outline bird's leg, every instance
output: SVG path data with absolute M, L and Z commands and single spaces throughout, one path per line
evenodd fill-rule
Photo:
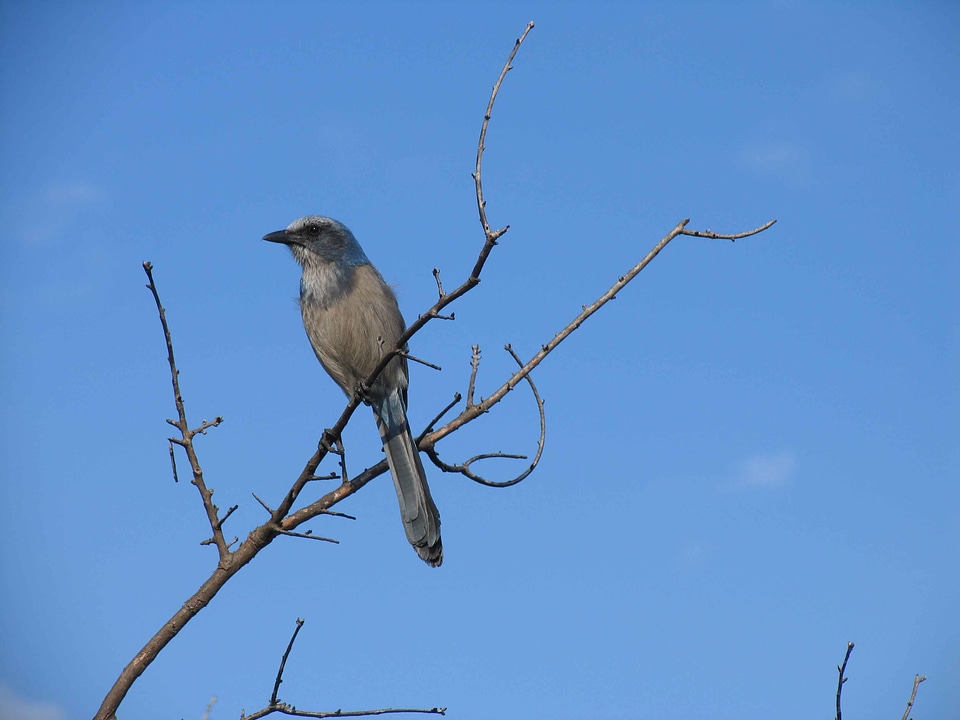
M 320 450 L 338 455 L 342 455 L 343 451 L 343 447 L 339 436 L 335 436 L 331 428 L 325 428 L 321 437 L 319 444 Z
M 371 402 L 369 399 L 369 386 L 365 384 L 363 380 L 359 380 L 356 384 L 354 391 L 356 398 L 364 403 L 365 405 L 370 406 Z

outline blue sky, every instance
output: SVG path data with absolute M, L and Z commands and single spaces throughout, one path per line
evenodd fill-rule
M 447 706 L 452 718 L 832 718 L 837 664 L 855 640 L 843 705 L 850 719 L 901 714 L 915 673 L 925 674 L 914 717 L 955 718 L 960 704 L 960 472 L 957 215 L 960 205 L 960 13 L 953 3 L 807 3 L 783 1 L 735 4 L 9 3 L 0 4 L 0 278 L 3 361 L 0 652 L 0 719 L 72 720 L 91 716 L 123 666 L 208 575 L 216 562 L 195 488 L 171 480 L 166 442 L 174 412 L 160 329 L 140 264 L 151 260 L 173 331 L 189 418 L 226 417 L 197 447 L 220 506 L 241 505 L 225 528 L 241 538 L 264 517 L 250 493 L 278 500 L 345 402 L 310 352 L 295 305 L 298 271 L 288 252 L 259 238 L 310 212 L 343 220 L 397 292 L 408 321 L 434 301 L 434 266 L 450 288 L 467 275 L 482 242 L 470 174 L 488 90 L 526 21 L 537 21 L 503 88 L 488 137 L 485 182 L 491 224 L 512 226 L 487 264 L 482 284 L 456 307 L 456 322 L 435 323 L 415 338 L 412 351 L 444 369 L 412 368 L 410 420 L 419 428 L 467 382 L 471 344 L 484 348 L 477 392 L 488 395 L 512 371 L 504 342 L 527 358 L 685 216 L 693 228 L 735 232 L 778 218 L 772 231 L 734 244 L 682 237 L 535 372 L 549 418 L 546 451 L 537 472 L 514 489 L 490 490 L 427 468 L 444 524 L 445 566 L 430 571 L 406 545 L 389 481 L 382 477 L 339 507 L 359 519 L 313 521 L 314 532 L 342 540 L 338 547 L 281 537 L 235 578 L 146 671 L 121 708 L 121 718 L 198 718 L 215 694 L 214 718 L 235 718 L 267 703 L 278 661 L 297 617 L 306 618 L 280 696 L 306 710 Z M 448 461 L 492 450 L 531 452 L 537 437 L 532 402 L 518 392 L 480 422 L 438 446 Z M 352 469 L 381 458 L 374 423 L 364 408 L 345 433 Z

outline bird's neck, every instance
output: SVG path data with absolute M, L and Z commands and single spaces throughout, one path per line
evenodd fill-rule
M 313 257 L 303 263 L 303 268 L 300 285 L 300 298 L 302 303 L 307 303 L 326 307 L 338 301 L 350 288 L 356 268 L 350 264 L 329 262 Z

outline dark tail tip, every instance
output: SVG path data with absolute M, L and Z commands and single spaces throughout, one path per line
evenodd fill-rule
M 440 567 L 443 561 L 443 551 L 441 539 L 438 537 L 434 545 L 417 547 L 414 548 L 421 559 L 432 567 Z

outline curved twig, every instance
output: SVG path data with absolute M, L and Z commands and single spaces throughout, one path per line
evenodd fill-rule
M 854 642 L 848 642 L 848 644 L 842 664 L 838 668 L 838 680 L 836 696 L 836 720 L 842 720 L 841 701 L 842 688 L 847 679 L 844 675 L 848 661 L 854 647 Z
M 531 20 L 517 40 L 491 92 L 481 129 L 477 148 L 476 163 L 475 171 L 472 176 L 475 181 L 476 195 L 479 218 L 489 245 L 479 257 L 471 275 L 478 276 L 496 240 L 508 230 L 508 226 L 496 231 L 491 230 L 486 217 L 482 186 L 482 158 L 485 147 L 485 138 L 495 101 L 502 83 L 506 75 L 512 68 L 511 64 L 527 35 L 534 28 L 534 24 Z
M 434 446 L 424 450 L 432 462 L 444 472 L 460 474 L 484 486 L 500 488 L 512 486 L 520 482 L 530 475 L 539 463 L 544 449 L 546 429 L 544 403 L 529 372 L 524 378 L 529 385 L 537 405 L 540 423 L 540 432 L 536 453 L 531 463 L 526 470 L 519 475 L 507 481 L 495 481 L 489 480 L 473 472 L 469 467 L 476 461 L 494 458 L 527 459 L 527 455 L 509 454 L 501 452 L 479 454 L 455 466 L 442 461 Z M 479 360 L 479 346 L 474 345 L 469 397 L 472 398 L 473 391 Z M 523 363 L 508 343 L 505 348 L 522 369 Z
M 772 219 L 763 225 L 752 230 L 735 234 L 724 234 L 716 233 L 710 230 L 700 231 L 684 229 L 680 233 L 689 236 L 716 239 L 727 239 L 733 241 L 755 235 L 768 229 L 776 223 L 776 219 Z

